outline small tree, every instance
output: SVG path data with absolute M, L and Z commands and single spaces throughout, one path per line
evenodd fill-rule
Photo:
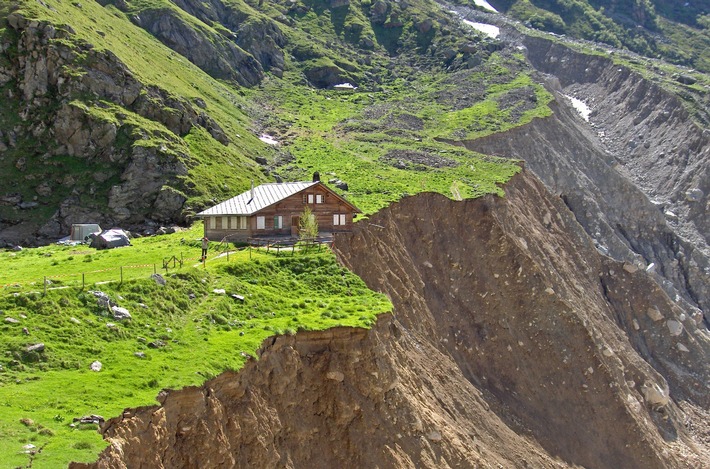
M 299 240 L 312 239 L 316 238 L 318 234 L 318 224 L 315 216 L 310 208 L 311 207 L 306 206 L 300 216 L 299 225 Z

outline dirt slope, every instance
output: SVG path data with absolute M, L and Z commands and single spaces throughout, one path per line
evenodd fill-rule
M 250 361 L 240 373 L 226 373 L 199 387 L 161 394 L 159 406 L 131 410 L 108 422 L 103 431 L 111 445 L 92 468 L 233 467 L 528 467 L 708 467 L 710 456 L 707 425 L 710 339 L 698 318 L 673 301 L 644 273 L 601 256 L 560 199 L 553 197 L 526 171 L 506 186 L 507 197 L 455 202 L 431 193 L 406 199 L 358 224 L 354 233 L 336 238 L 338 257 L 372 287 L 389 293 L 395 307 L 394 314 L 382 316 L 371 331 L 343 329 L 298 334 L 265 341 L 258 361 Z

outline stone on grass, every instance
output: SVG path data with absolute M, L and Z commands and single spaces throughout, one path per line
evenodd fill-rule
M 70 321 L 75 324 L 80 324 L 81 322 L 81 321 L 74 317 L 72 317 L 71 316 Z
M 19 324 L 20 322 L 20 321 L 14 318 L 10 317 L 6 317 L 5 320 L 6 323 L 15 324 Z
M 29 352 L 43 352 L 45 349 L 45 344 L 43 343 L 37 343 L 39 344 L 30 345 L 26 347 L 26 351 Z
M 131 315 L 127 309 L 122 307 L 114 306 L 110 309 L 112 309 L 114 319 L 119 320 L 131 319 Z
M 226 290 L 224 289 L 213 289 L 213 293 L 218 294 L 226 294 Z
M 166 285 L 166 281 L 164 277 L 161 274 L 153 273 L 150 278 L 154 280 L 156 284 L 161 285 L 159 286 L 164 286 Z
M 101 371 L 102 367 L 102 363 L 98 360 L 91 363 L 90 368 L 93 371 L 97 372 Z
M 138 351 L 140 352 L 135 352 L 134 355 L 135 356 L 142 359 L 146 357 L 146 354 L 143 352 Z

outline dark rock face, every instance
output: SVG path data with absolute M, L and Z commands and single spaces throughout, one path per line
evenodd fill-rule
M 147 10 L 135 19 L 137 23 L 166 45 L 195 64 L 213 77 L 218 78 L 233 80 L 245 86 L 252 86 L 260 82 L 263 77 L 263 70 L 260 63 L 250 54 L 245 51 L 228 38 L 206 30 L 198 31 L 184 21 L 172 11 L 158 10 Z
M 225 39 L 255 59 L 258 65 L 259 74 L 249 70 L 242 70 L 239 61 L 235 62 L 230 58 L 231 53 L 225 53 L 223 49 L 213 51 L 213 56 L 223 58 L 231 69 L 235 80 L 250 87 L 263 79 L 263 71 L 269 71 L 280 77 L 285 69 L 283 48 L 286 44 L 286 40 L 277 23 L 265 17 L 257 16 L 238 9 L 233 5 L 225 5 L 221 0 L 211 0 L 204 2 L 200 2 L 193 0 L 178 0 L 174 2 L 178 7 L 207 24 L 218 23 L 227 28 L 231 33 L 224 36 Z M 209 69 L 213 66 L 211 61 L 197 58 L 200 63 L 190 59 L 194 63 L 212 75 Z M 154 19 L 147 22 L 154 24 L 165 13 L 161 11 L 156 11 L 151 15 Z M 194 31 L 186 34 L 189 38 L 195 35 L 205 35 L 205 31 Z M 152 32 L 152 29 L 143 24 L 145 17 L 141 16 L 141 25 Z M 196 42 L 191 44 L 187 41 L 187 47 L 195 47 Z M 165 42 L 171 49 L 174 41 Z M 182 27 L 193 28 L 189 24 Z

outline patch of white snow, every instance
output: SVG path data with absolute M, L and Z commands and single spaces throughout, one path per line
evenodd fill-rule
M 492 38 L 497 38 L 500 33 L 500 28 L 494 25 L 482 23 L 475 22 L 468 20 L 463 19 L 463 23 L 464 23 L 481 32 Z
M 588 122 L 591 110 L 587 104 L 581 100 L 571 96 L 565 95 L 570 101 L 573 106 L 584 120 Z
M 499 12 L 485 0 L 473 0 L 473 1 L 475 5 L 483 8 L 492 12 L 497 12 L 495 13 Z
M 353 90 L 357 89 L 357 87 L 350 83 L 343 83 L 341 84 L 337 84 L 333 86 L 334 89 L 339 90 Z
M 259 140 L 260 140 L 265 143 L 271 145 L 278 145 L 279 143 L 274 137 L 268 134 L 263 134 L 259 136 Z

